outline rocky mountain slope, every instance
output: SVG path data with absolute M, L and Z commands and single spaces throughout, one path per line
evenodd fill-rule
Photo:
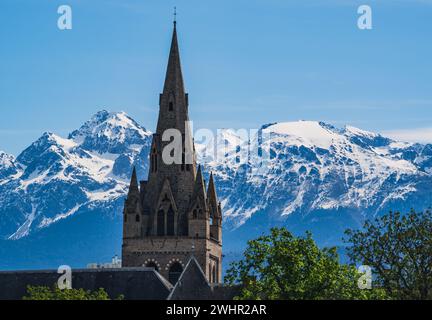
M 311 229 L 321 245 L 340 244 L 343 231 L 348 227 L 357 227 L 363 220 L 392 209 L 396 210 L 423 209 L 431 205 L 432 175 L 432 145 L 425 145 L 399 142 L 349 126 L 340 129 L 321 122 L 299 121 L 265 125 L 255 132 L 244 132 L 229 130 L 220 131 L 216 137 L 205 142 L 198 141 L 196 148 L 207 174 L 213 170 L 225 217 L 225 252 L 238 252 L 247 239 L 266 231 L 271 226 L 286 225 L 297 234 Z M 124 113 L 101 111 L 65 139 L 51 133 L 45 133 L 16 158 L 0 151 L 0 268 L 44 267 L 65 263 L 81 266 L 88 262 L 107 260 L 121 249 L 121 216 L 123 200 L 127 189 L 132 165 L 137 165 L 139 178 L 147 177 L 151 133 Z

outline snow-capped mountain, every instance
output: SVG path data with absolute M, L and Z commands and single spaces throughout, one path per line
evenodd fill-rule
M 357 227 L 363 220 L 390 210 L 425 209 L 432 203 L 432 145 L 397 142 L 379 135 L 348 126 L 340 129 L 321 122 L 298 121 L 264 125 L 259 130 L 249 131 L 221 130 L 216 136 L 205 140 L 195 137 L 199 162 L 203 163 L 206 173 L 214 171 L 219 197 L 223 206 L 225 227 L 224 238 L 225 253 L 241 248 L 247 239 L 266 231 L 270 226 L 285 225 L 296 233 L 311 229 L 320 244 L 340 244 L 343 231 L 349 227 Z M 119 252 L 121 243 L 121 214 L 132 165 L 137 165 L 139 178 L 147 177 L 151 133 L 125 114 L 101 111 L 65 139 L 50 133 L 44 134 L 16 158 L 0 151 L 0 239 L 0 257 L 0 268 L 21 267 L 40 267 L 65 263 L 65 254 L 70 265 L 81 265 L 93 261 L 102 261 Z
M 16 240 L 26 236 L 32 232 L 45 228 L 58 221 L 80 212 L 87 212 L 96 207 L 119 207 L 128 186 L 131 168 L 134 163 L 143 175 L 147 170 L 146 156 L 149 148 L 151 134 L 124 113 L 112 113 L 101 111 L 79 129 L 70 134 L 66 140 L 52 133 L 45 133 L 15 159 L 3 153 L 0 156 L 0 173 L 2 178 L 0 182 L 0 237 Z
M 311 230 L 322 244 L 340 244 L 343 231 L 349 227 L 358 227 L 363 220 L 393 210 L 425 209 L 432 204 L 431 145 L 426 145 L 397 142 L 374 133 L 365 131 L 349 126 L 339 129 L 325 123 L 310 121 L 298 121 L 265 125 L 245 143 L 252 145 L 260 145 L 262 155 L 239 156 L 239 148 L 224 159 L 210 162 L 207 166 L 215 172 L 226 216 L 230 216 L 225 227 L 244 229 L 243 233 L 254 234 L 263 232 L 256 226 L 283 224 L 288 225 L 292 230 L 300 232 Z M 262 144 L 256 143 L 261 138 Z

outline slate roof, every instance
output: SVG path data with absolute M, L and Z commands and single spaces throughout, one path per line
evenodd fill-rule
M 168 300 L 232 300 L 235 296 L 239 294 L 239 287 L 226 286 L 218 284 L 216 285 L 212 285 L 208 282 L 200 265 L 194 256 L 192 256 L 186 266 L 177 283 L 168 297 Z
M 82 288 L 86 290 L 97 290 L 103 287 L 110 297 L 115 300 L 122 294 L 126 300 L 165 300 L 173 288 L 171 284 L 152 268 L 121 268 L 117 269 L 72 269 L 72 288 Z M 12 271 L 0 272 L 0 300 L 21 300 L 27 293 L 27 286 L 44 286 L 53 287 L 60 276 L 56 270 L 38 270 L 36 271 Z
M 209 284 L 201 267 L 197 260 L 192 255 L 177 283 L 174 287 L 153 268 L 129 268 L 107 269 L 72 269 L 72 287 L 93 291 L 103 287 L 112 300 L 123 294 L 125 300 L 231 300 L 238 294 L 239 288 L 221 285 L 213 285 Z M 60 274 L 55 270 L 37 270 L 35 271 L 0 271 L 0 300 L 20 300 L 27 295 L 27 286 L 45 286 L 52 287 L 57 284 Z

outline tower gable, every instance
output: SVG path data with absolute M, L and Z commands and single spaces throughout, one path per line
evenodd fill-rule
M 149 235 L 160 236 L 174 236 L 180 234 L 178 216 L 179 218 L 178 210 L 171 188 L 169 179 L 165 179 L 164 183 L 159 193 L 159 197 L 156 204 L 152 217 L 152 227 Z

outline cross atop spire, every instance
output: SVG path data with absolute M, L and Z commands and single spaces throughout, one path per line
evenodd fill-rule
M 174 22 L 173 20 L 174 24 L 174 27 L 176 27 L 177 19 L 177 14 L 176 5 L 174 8 Z

